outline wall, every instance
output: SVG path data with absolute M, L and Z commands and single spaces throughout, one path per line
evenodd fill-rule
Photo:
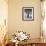
M 40 0 L 9 0 L 9 9 L 8 13 L 9 11 L 8 21 L 9 23 L 8 24 L 8 28 L 9 32 L 8 30 L 9 36 L 13 34 L 13 33 L 17 33 L 15 32 L 19 30 L 22 31 L 26 31 L 26 32 L 31 34 L 31 38 L 39 38 L 40 36 L 40 29 L 41 31 L 40 26 L 41 17 L 40 8 Z M 22 9 L 23 5 L 25 7 L 34 7 L 34 21 L 22 21 Z

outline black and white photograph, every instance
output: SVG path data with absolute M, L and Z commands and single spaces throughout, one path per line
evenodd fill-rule
M 28 21 L 33 20 L 34 20 L 34 8 L 32 7 L 23 7 L 22 10 L 22 19 L 24 20 L 28 20 L 26 21 L 30 20 Z

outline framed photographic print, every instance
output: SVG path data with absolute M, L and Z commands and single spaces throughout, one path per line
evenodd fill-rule
M 22 20 L 26 21 L 30 21 L 34 20 L 34 8 L 32 7 L 23 7 L 22 10 Z

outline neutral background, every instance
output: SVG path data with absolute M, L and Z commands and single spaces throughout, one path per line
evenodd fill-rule
M 8 15 L 9 13 L 8 18 L 8 33 L 10 38 L 10 35 L 14 34 L 15 32 L 16 34 L 16 31 L 19 31 L 17 30 L 21 31 L 25 31 L 30 34 L 31 34 L 31 38 L 39 38 L 40 36 L 41 27 L 40 29 L 41 23 L 40 25 L 41 21 L 41 17 L 40 4 L 40 0 L 9 0 L 8 5 L 9 10 L 7 11 L 9 12 Z M 22 7 L 34 7 L 34 21 L 22 21 Z

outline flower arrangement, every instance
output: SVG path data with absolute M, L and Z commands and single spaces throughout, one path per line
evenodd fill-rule
M 30 39 L 30 34 L 27 33 L 22 31 L 17 31 L 17 34 L 14 34 L 13 36 L 15 40 L 22 41 L 28 41 L 26 40 Z
M 27 33 L 22 31 L 18 31 L 18 32 L 17 36 L 20 41 L 25 41 L 29 39 L 30 35 L 31 34 L 27 34 Z

